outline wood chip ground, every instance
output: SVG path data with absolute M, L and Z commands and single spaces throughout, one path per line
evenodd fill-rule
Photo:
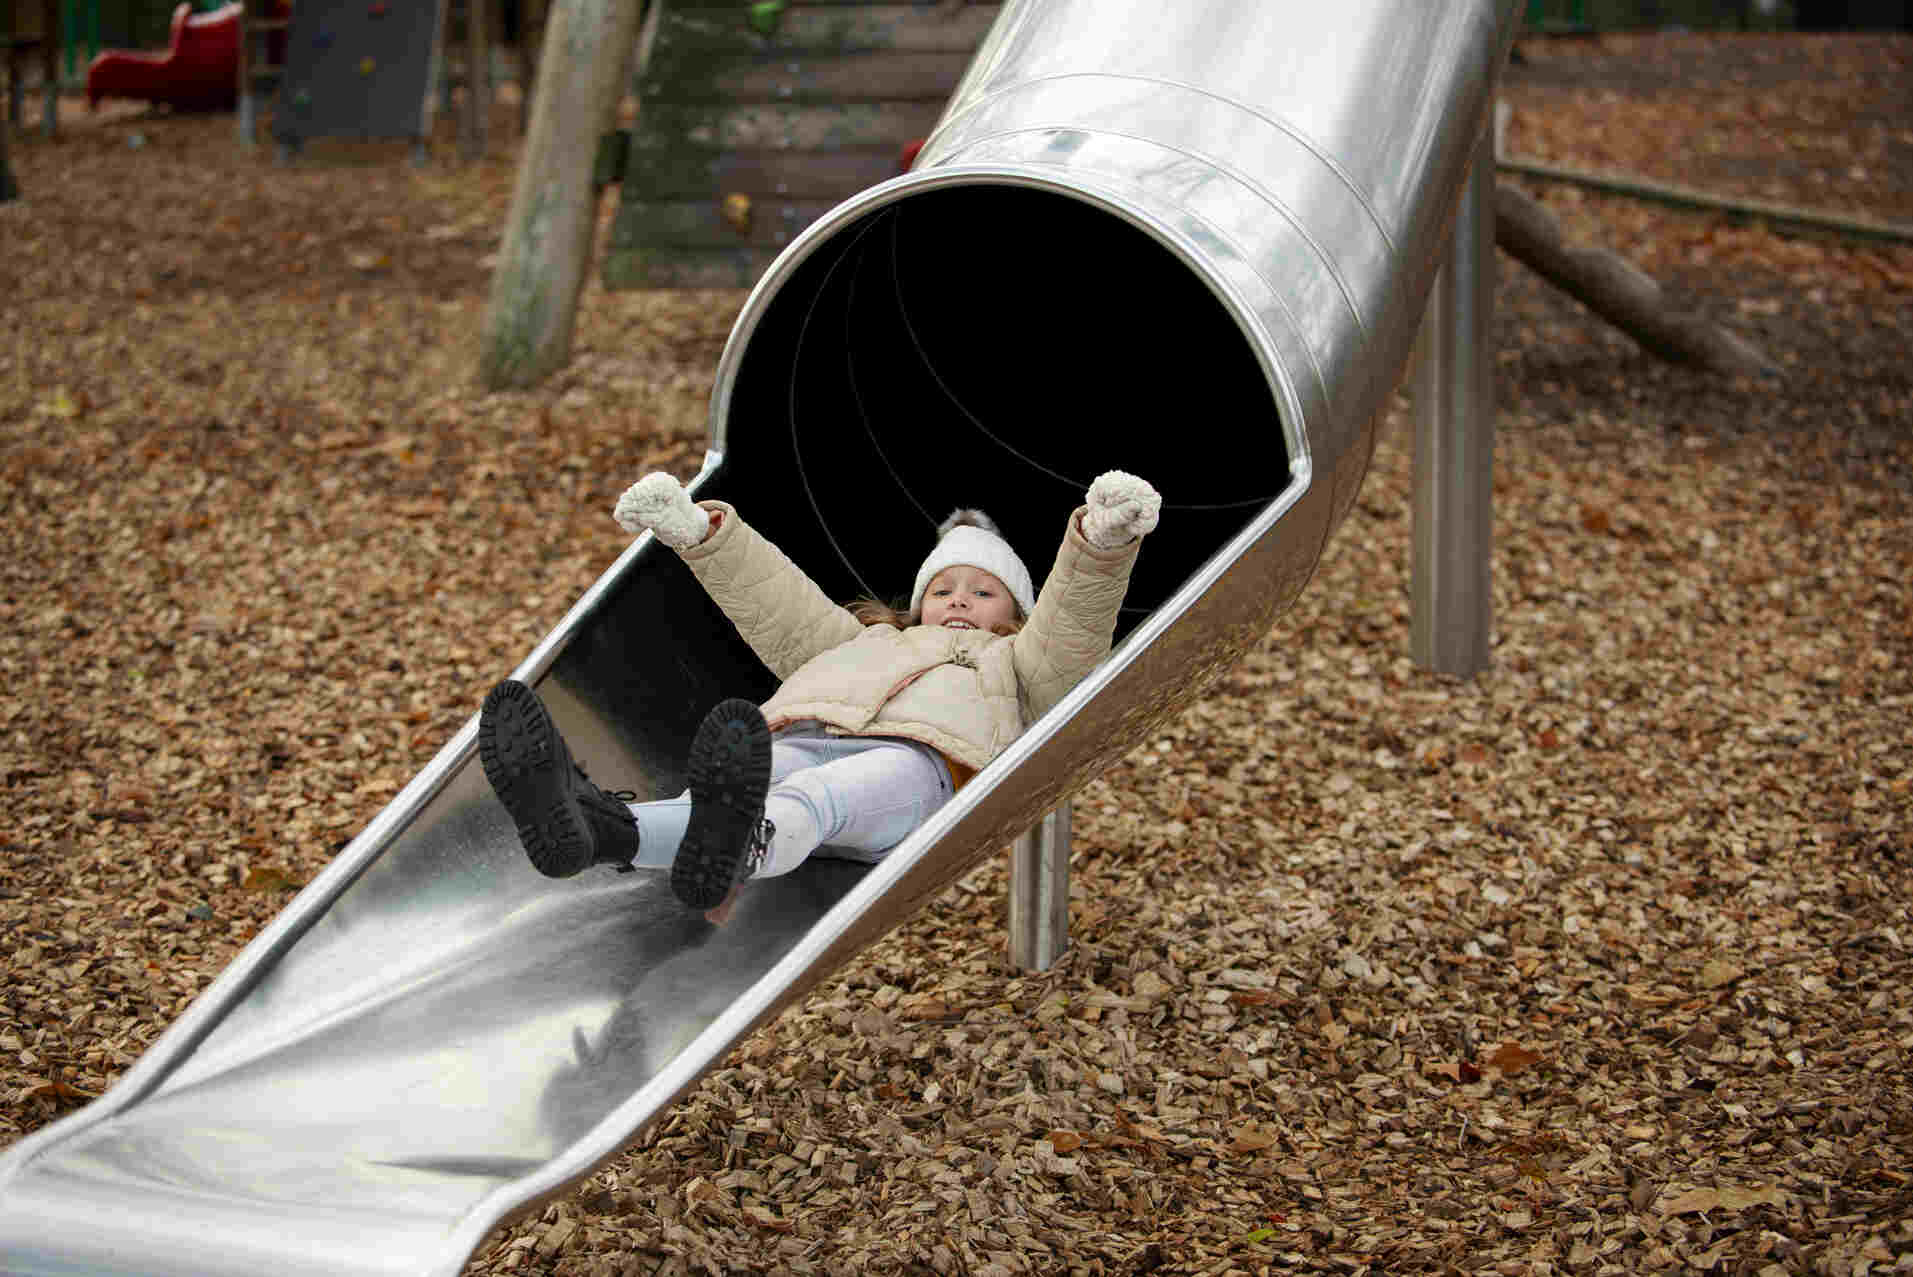
M 1562 187 L 1532 187 L 1574 234 L 1618 250 L 1782 362 L 1777 384 L 1731 383 L 1660 366 L 1503 259 L 1498 289 L 1494 668 L 1467 683 L 1422 672 L 1407 658 L 1410 473 L 1406 409 L 1396 413 L 1359 502 L 1302 600 L 1223 686 L 1077 798 L 1070 954 L 1041 976 L 1006 968 L 1003 864 L 988 864 L 752 1039 L 611 1167 L 480 1247 L 475 1274 L 1382 1272 L 1848 1274 L 1913 1271 L 1913 762 L 1913 247 L 1799 236 Z M 0 962 L 0 1144 L 101 1094 L 312 873 L 379 810 L 622 547 L 609 505 L 645 469 L 695 467 L 713 369 L 740 294 L 585 294 L 574 365 L 536 393 L 477 391 L 475 333 L 516 157 L 408 168 L 403 149 L 324 147 L 290 170 L 234 147 L 230 121 L 71 109 L 62 137 L 13 145 L 25 201 L 0 208 L 0 675 Z M 1525 45 L 1507 86 L 1516 154 L 1913 223 L 1913 38 L 1667 35 Z M 1198 400 L 1163 441 L 1215 433 Z

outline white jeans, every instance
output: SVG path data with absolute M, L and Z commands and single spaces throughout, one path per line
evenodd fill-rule
M 818 727 L 800 726 L 780 732 L 773 740 L 771 785 L 765 812 L 777 830 L 756 878 L 789 873 L 815 852 L 874 864 L 952 797 L 955 788 L 946 762 L 928 746 L 897 738 L 831 736 Z M 640 831 L 640 852 L 632 863 L 639 868 L 668 868 L 674 860 L 688 822 L 691 804 L 688 790 L 676 798 L 630 805 Z

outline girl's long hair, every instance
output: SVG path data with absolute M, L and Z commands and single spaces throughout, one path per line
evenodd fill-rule
M 844 606 L 865 626 L 887 625 L 902 631 L 921 623 L 920 612 L 913 612 L 865 595 Z M 1023 628 L 1026 620 L 1018 604 L 1014 620 L 991 627 L 991 631 L 1001 637 L 1012 637 Z

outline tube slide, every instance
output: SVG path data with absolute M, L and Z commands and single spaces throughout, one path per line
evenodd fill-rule
M 104 1098 L 13 1146 L 0 1161 L 0 1268 L 10 1273 L 275 1274 L 455 1273 L 499 1220 L 532 1209 L 611 1157 L 751 1032 L 1175 715 L 1258 640 L 1303 587 L 1367 467 L 1379 414 L 1401 374 L 1517 21 L 1518 0 L 1260 0 L 1031 0 L 1007 4 L 913 170 L 842 205 L 795 240 L 749 298 L 718 369 L 701 495 L 732 500 L 837 597 L 902 589 L 948 508 L 983 503 L 1037 567 L 1091 476 L 1117 465 L 1156 481 L 1168 506 L 1141 559 L 1114 655 L 874 869 L 825 860 L 751 889 L 725 929 L 686 915 L 654 874 L 537 877 L 475 763 L 475 721 L 288 907 Z M 678 791 L 685 746 L 702 710 L 725 695 L 768 695 L 769 678 L 671 553 L 640 537 L 516 671 L 541 690 L 594 779 L 650 797 Z

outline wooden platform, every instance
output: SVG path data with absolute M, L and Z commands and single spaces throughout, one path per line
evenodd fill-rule
M 900 4 L 847 0 L 755 5 L 684 0 L 653 0 L 660 5 L 636 81 L 641 106 L 624 161 L 622 197 L 603 271 L 608 288 L 748 288 L 798 232 L 843 199 L 897 173 L 905 146 L 928 135 L 995 17 L 998 5 L 974 3 Z

